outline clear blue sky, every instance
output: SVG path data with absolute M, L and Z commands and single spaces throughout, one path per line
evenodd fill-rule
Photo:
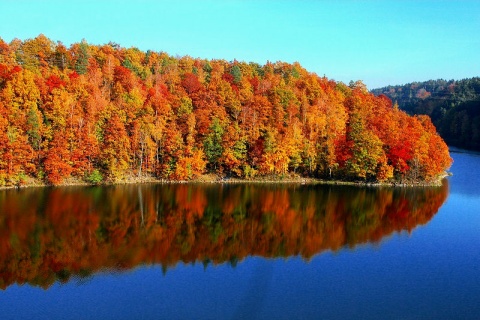
M 380 86 L 441 78 L 448 79 L 460 79 L 480 75 L 480 1 L 302 1 L 180 1 L 44 1 L 0 0 L 0 37 L 9 42 L 15 38 L 24 39 L 33 38 L 42 33 L 54 41 L 60 41 L 68 46 L 83 39 L 92 44 L 103 44 L 113 41 L 125 47 L 134 46 L 144 50 L 164 51 L 172 55 L 189 55 L 194 57 L 257 62 L 263 64 L 267 61 L 299 62 L 308 70 L 338 81 L 362 80 L 371 89 Z

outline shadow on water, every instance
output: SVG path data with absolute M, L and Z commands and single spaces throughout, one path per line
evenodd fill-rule
M 359 244 L 379 241 L 396 232 L 411 231 L 418 226 L 428 223 L 447 199 L 448 185 L 446 180 L 442 187 L 428 188 L 361 188 L 341 186 L 240 184 L 236 185 L 158 185 L 50 188 L 0 191 L 0 288 L 6 288 L 13 284 L 28 284 L 47 288 L 55 282 L 66 282 L 73 278 L 88 280 L 97 273 L 105 270 L 122 271 L 146 264 L 160 264 L 165 271 L 179 262 L 213 264 L 229 263 L 233 266 L 250 255 L 268 258 L 299 256 L 306 260 L 326 250 L 338 250 L 345 247 L 352 248 Z

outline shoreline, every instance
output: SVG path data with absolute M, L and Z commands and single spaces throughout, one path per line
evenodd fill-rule
M 203 175 L 191 180 L 174 180 L 158 179 L 150 176 L 136 177 L 129 177 L 121 180 L 111 181 L 105 181 L 97 184 L 93 183 L 89 183 L 76 178 L 68 178 L 62 183 L 57 185 L 53 185 L 42 182 L 32 178 L 24 184 L 7 186 L 0 186 L 0 190 L 57 187 L 84 186 L 84 187 L 95 186 L 112 186 L 132 184 L 213 184 L 290 184 L 313 185 L 328 185 L 349 186 L 375 188 L 384 187 L 397 187 L 406 188 L 429 187 L 438 187 L 442 185 L 442 181 L 452 174 L 446 172 L 430 182 L 425 181 L 413 182 L 405 181 L 383 182 L 343 181 L 345 180 L 326 180 L 315 178 L 296 176 L 265 176 L 252 179 L 247 179 L 223 177 L 212 174 Z

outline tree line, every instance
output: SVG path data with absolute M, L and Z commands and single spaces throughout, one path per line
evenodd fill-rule
M 136 48 L 124 48 L 114 43 L 93 46 L 84 40 L 69 47 L 40 35 L 33 39 L 22 40 L 14 39 L 9 44 L 0 39 L 0 186 L 21 184 L 32 179 L 58 185 L 71 177 L 93 183 L 124 180 L 139 175 L 171 180 L 188 180 L 210 172 L 218 175 L 251 179 L 261 175 L 298 175 L 328 179 L 372 181 L 430 181 L 449 167 L 451 160 L 446 145 L 427 116 L 411 116 L 392 106 L 392 102 L 385 95 L 375 96 L 359 81 L 348 85 L 330 80 L 307 71 L 299 63 L 268 62 L 264 65 L 235 61 L 196 59 L 188 56 L 174 57 L 163 52 L 143 51 Z
M 397 103 L 400 109 L 404 110 L 410 114 L 426 115 L 430 116 L 439 133 L 446 142 L 450 145 L 462 148 L 480 151 L 480 78 L 476 77 L 457 81 L 452 80 L 447 81 L 442 79 L 423 82 L 415 82 L 403 85 L 386 87 L 372 90 L 373 93 L 377 95 L 384 94 Z

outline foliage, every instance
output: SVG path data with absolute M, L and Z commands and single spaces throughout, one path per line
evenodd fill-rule
M 84 178 L 88 183 L 97 184 L 101 183 L 103 180 L 103 176 L 99 170 L 97 168 L 90 173 L 87 173 Z
M 210 128 L 210 132 L 207 136 L 204 142 L 204 148 L 207 160 L 212 168 L 216 170 L 223 152 L 222 142 L 222 138 L 224 131 L 220 124 L 218 118 L 215 118 Z
M 390 86 L 373 90 L 371 91 L 377 95 L 384 94 L 397 103 L 399 108 L 411 114 L 426 115 L 430 116 L 439 133 L 446 142 L 450 145 L 480 151 L 480 79 L 479 77 L 456 81 L 452 80 L 447 81 L 442 79 L 423 82 L 415 82 L 398 86 Z
M 166 179 L 187 180 L 208 172 L 218 174 L 250 178 L 266 174 L 283 175 L 291 173 L 324 178 L 370 181 L 403 180 L 431 180 L 448 168 L 451 162 L 445 143 L 439 138 L 431 122 L 421 117 L 412 117 L 394 107 L 387 97 L 370 94 L 360 80 L 347 86 L 309 72 L 296 63 L 269 62 L 263 66 L 253 63 L 195 59 L 187 56 L 176 58 L 162 52 L 143 52 L 136 48 L 123 48 L 116 44 L 92 45 L 83 40 L 67 48 L 41 35 L 36 38 L 23 41 L 16 39 L 9 44 L 0 41 L 0 184 L 14 184 L 20 174 L 29 177 L 44 177 L 45 181 L 58 185 L 71 176 L 98 183 L 100 179 L 122 180 L 127 177 L 148 175 Z M 452 121 L 459 123 L 454 130 L 470 133 L 475 141 L 477 127 L 469 124 L 470 112 L 468 108 Z M 428 93 L 423 92 L 411 96 L 427 101 Z

